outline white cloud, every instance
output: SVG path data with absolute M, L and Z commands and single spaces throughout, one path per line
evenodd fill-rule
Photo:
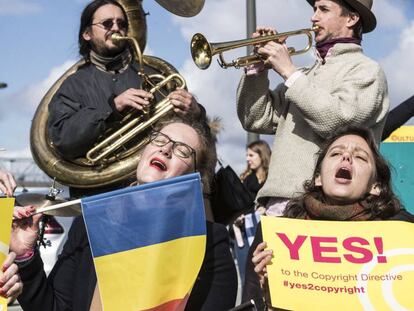
M 25 158 L 30 158 L 31 156 L 31 152 L 29 147 L 26 147 L 26 148 L 18 150 L 6 150 L 0 154 L 0 160 L 3 159 Z
M 10 151 L 20 150 L 24 146 L 30 146 L 29 145 L 29 140 L 31 121 L 35 111 L 42 98 L 52 85 L 74 62 L 74 61 L 69 60 L 60 66 L 52 68 L 47 78 L 41 81 L 28 86 L 22 90 L 12 94 L 2 96 L 1 98 L 4 103 L 12 103 L 6 105 L 2 105 L 0 113 L 1 117 L 0 128 L 0 133 L 6 133 L 14 138 L 6 137 L 3 141 L 3 147 Z M 22 152 L 27 155 L 27 148 Z M 11 104 L 13 105 L 13 109 L 10 109 Z M 22 151 L 15 151 L 19 154 Z
M 400 28 L 405 26 L 408 21 L 404 13 L 404 2 L 392 0 L 379 0 L 374 2 L 373 7 L 373 11 L 376 16 L 378 24 L 378 27 L 395 28 Z
M 57 67 L 51 68 L 49 75 L 46 79 L 34 83 L 28 86 L 24 89 L 10 96 L 9 102 L 15 103 L 18 110 L 22 109 L 24 113 L 32 116 L 36 108 L 39 104 L 42 98 L 50 88 L 67 69 L 75 63 L 75 60 L 68 60 L 61 65 Z
M 218 136 L 219 142 L 219 153 L 224 162 L 231 163 L 240 162 L 240 155 L 244 156 L 245 133 L 242 129 L 236 113 L 235 96 L 235 92 L 240 74 L 240 72 L 233 69 L 225 70 L 221 69 L 217 64 L 213 64 L 207 71 L 201 71 L 196 67 L 192 61 L 188 60 L 180 71 L 187 81 L 189 90 L 197 95 L 199 102 L 206 108 L 207 112 L 210 117 L 220 116 L 222 128 Z
M 174 18 L 174 22 L 180 26 L 183 37 L 189 41 L 192 35 L 196 32 L 201 32 L 207 36 L 210 41 L 225 41 L 246 38 L 245 9 L 245 2 L 238 0 L 211 0 L 206 2 L 202 12 L 194 18 L 188 19 L 177 17 Z M 271 26 L 276 27 L 281 31 L 285 31 L 300 28 L 305 28 L 310 26 L 311 7 L 302 0 L 280 1 L 273 0 L 273 1 L 256 1 L 257 23 L 258 26 Z
M 402 31 L 398 43 L 392 53 L 381 61 L 387 76 L 390 92 L 392 105 L 394 106 L 414 94 L 414 90 L 412 82 L 412 74 L 414 71 L 413 53 L 414 47 L 414 21 L 412 21 L 410 25 Z
M 145 47 L 144 53 L 145 55 L 156 56 L 154 53 L 153 49 L 147 44 Z
M 33 3 L 32 1 L 24 0 L 0 0 L 0 15 L 20 15 L 31 14 L 41 12 L 42 8 L 40 4 Z

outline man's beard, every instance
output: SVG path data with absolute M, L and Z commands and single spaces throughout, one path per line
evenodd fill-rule
M 119 42 L 119 44 L 117 44 L 113 47 L 110 48 L 105 45 L 105 42 L 99 41 L 100 42 L 95 42 L 91 41 L 91 47 L 94 52 L 95 52 L 99 55 L 105 57 L 112 57 L 117 55 L 124 51 L 127 43 L 124 41 Z

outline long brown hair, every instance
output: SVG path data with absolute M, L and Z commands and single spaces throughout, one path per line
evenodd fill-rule
M 292 199 L 288 204 L 284 214 L 285 217 L 294 218 L 303 218 L 305 212 L 304 201 L 306 196 L 310 195 L 322 202 L 325 202 L 325 197 L 322 188 L 314 184 L 321 171 L 322 163 L 331 145 L 338 139 L 343 136 L 350 135 L 356 135 L 364 139 L 367 143 L 373 155 L 375 166 L 375 180 L 380 190 L 379 196 L 364 196 L 361 200 L 367 199 L 368 207 L 373 218 L 387 219 L 395 214 L 402 208 L 399 200 L 392 190 L 391 179 L 391 172 L 388 164 L 384 157 L 380 154 L 371 130 L 363 127 L 353 126 L 347 126 L 337 130 L 325 143 L 317 154 L 318 156 L 312 179 L 305 182 L 304 185 L 305 193 L 296 198 Z
M 263 183 L 267 178 L 269 166 L 270 162 L 271 152 L 270 148 L 266 141 L 260 140 L 250 143 L 246 148 L 246 150 L 249 149 L 258 154 L 261 160 L 261 166 L 263 169 L 263 173 L 258 176 L 259 183 Z M 243 181 L 248 176 L 254 172 L 250 169 L 249 165 L 248 164 L 244 172 L 240 175 L 240 179 Z

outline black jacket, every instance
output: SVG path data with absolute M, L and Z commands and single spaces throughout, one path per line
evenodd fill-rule
M 70 230 L 68 239 L 58 260 L 48 278 L 46 278 L 41 258 L 38 253 L 28 262 L 19 265 L 20 275 L 24 285 L 23 293 L 19 296 L 18 300 L 24 310 L 35 311 L 61 311 L 66 310 L 83 311 L 89 311 L 90 306 L 97 281 L 90 248 L 83 219 L 79 216 L 74 222 Z M 237 292 L 237 276 L 234 264 L 229 249 L 228 235 L 224 226 L 218 224 L 207 222 L 207 238 L 206 251 L 202 266 L 187 304 L 186 310 L 209 310 L 213 311 L 228 310 L 234 306 Z
M 91 148 L 101 135 L 117 121 L 121 120 L 121 115 L 115 110 L 113 99 L 126 90 L 130 88 L 141 88 L 141 79 L 137 73 L 137 65 L 134 63 L 128 66 L 126 70 L 120 73 L 112 73 L 103 71 L 99 69 L 91 63 L 87 63 L 76 72 L 65 80 L 53 97 L 49 105 L 48 133 L 56 149 L 67 159 L 71 159 L 83 156 Z

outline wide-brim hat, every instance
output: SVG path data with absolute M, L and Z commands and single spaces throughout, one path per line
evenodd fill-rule
M 376 18 L 371 9 L 372 8 L 373 0 L 341 0 L 343 1 L 356 10 L 359 14 L 361 19 L 362 25 L 363 33 L 367 33 L 373 31 L 375 28 L 377 23 Z M 313 6 L 315 2 L 315 0 L 307 0 L 307 2 Z

